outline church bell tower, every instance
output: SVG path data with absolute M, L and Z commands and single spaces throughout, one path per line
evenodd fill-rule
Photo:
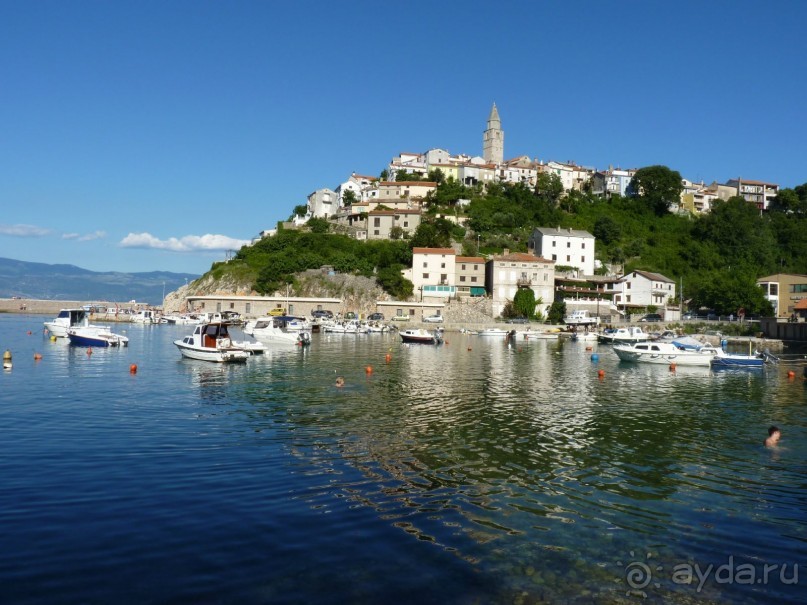
M 484 132 L 483 139 L 483 157 L 487 163 L 498 164 L 503 163 L 503 159 L 504 133 L 501 128 L 501 123 L 495 102 L 494 101 L 487 123 L 487 128 Z

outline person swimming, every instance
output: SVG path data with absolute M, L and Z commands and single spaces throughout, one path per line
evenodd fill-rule
M 780 439 L 781 435 L 780 429 L 776 426 L 771 426 L 768 430 L 768 437 L 764 441 L 764 445 L 767 447 L 775 447 L 778 443 Z

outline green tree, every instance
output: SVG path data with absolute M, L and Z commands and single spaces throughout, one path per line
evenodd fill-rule
M 302 204 L 294 207 L 292 215 L 290 218 L 291 221 L 295 216 L 299 217 L 303 217 L 307 214 L 308 210 L 308 206 L 306 204 Z
M 317 217 L 313 217 L 306 223 L 312 233 L 317 233 L 321 234 L 329 232 L 330 227 L 330 223 L 326 219 Z
M 383 169 L 380 174 L 379 176 L 379 180 L 383 182 L 387 182 L 389 178 L 389 170 L 387 169 Z
M 550 173 L 542 172 L 537 176 L 535 190 L 536 194 L 546 200 L 550 204 L 555 205 L 563 194 L 564 188 L 560 177 L 555 173 Z
M 660 217 L 668 213 L 670 204 L 678 203 L 683 189 L 681 174 L 662 165 L 655 165 L 638 169 L 629 185 L 630 195 L 641 200 L 654 212 Z
M 403 228 L 397 225 L 390 228 L 389 236 L 391 240 L 399 240 L 404 238 L 405 232 Z
M 563 301 L 556 301 L 551 304 L 548 313 L 548 321 L 552 324 L 563 324 L 563 319 L 566 315 L 566 303 Z
M 355 203 L 359 201 L 354 191 L 350 189 L 348 189 L 344 191 L 343 190 L 342 195 L 343 205 L 347 206 Z
M 445 175 L 441 169 L 437 168 L 428 172 L 428 180 L 437 183 L 438 185 L 443 183 L 445 180 Z
M 621 233 L 621 229 L 618 223 L 610 216 L 600 216 L 595 222 L 592 234 L 596 237 L 599 243 L 606 246 L 619 240 Z
M 388 293 L 400 300 L 406 300 L 412 296 L 414 289 L 412 282 L 404 278 L 401 272 L 404 268 L 402 265 L 393 265 L 379 270 L 376 279 L 380 286 Z

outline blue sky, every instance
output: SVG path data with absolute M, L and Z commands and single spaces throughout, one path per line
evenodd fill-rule
M 114 1 L 0 1 L 0 256 L 35 262 L 74 264 L 94 271 L 172 271 L 203 273 L 230 248 L 285 219 L 314 189 L 336 186 L 352 173 L 378 175 L 394 155 L 439 147 L 454 153 L 481 154 L 483 129 L 493 101 L 497 102 L 505 135 L 505 156 L 568 161 L 599 168 L 664 164 L 693 180 L 757 179 L 791 187 L 807 182 L 807 84 L 807 43 L 802 30 L 807 18 L 807 1 L 713 1 L 517 2 L 424 2 Z

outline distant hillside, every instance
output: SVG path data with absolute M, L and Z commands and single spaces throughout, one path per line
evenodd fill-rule
M 0 298 L 8 298 L 16 296 L 24 298 L 54 300 L 119 301 L 135 300 L 158 306 L 162 303 L 163 292 L 168 293 L 199 277 L 199 275 L 159 271 L 138 273 L 106 272 L 93 272 L 73 265 L 34 263 L 4 258 L 0 258 Z

